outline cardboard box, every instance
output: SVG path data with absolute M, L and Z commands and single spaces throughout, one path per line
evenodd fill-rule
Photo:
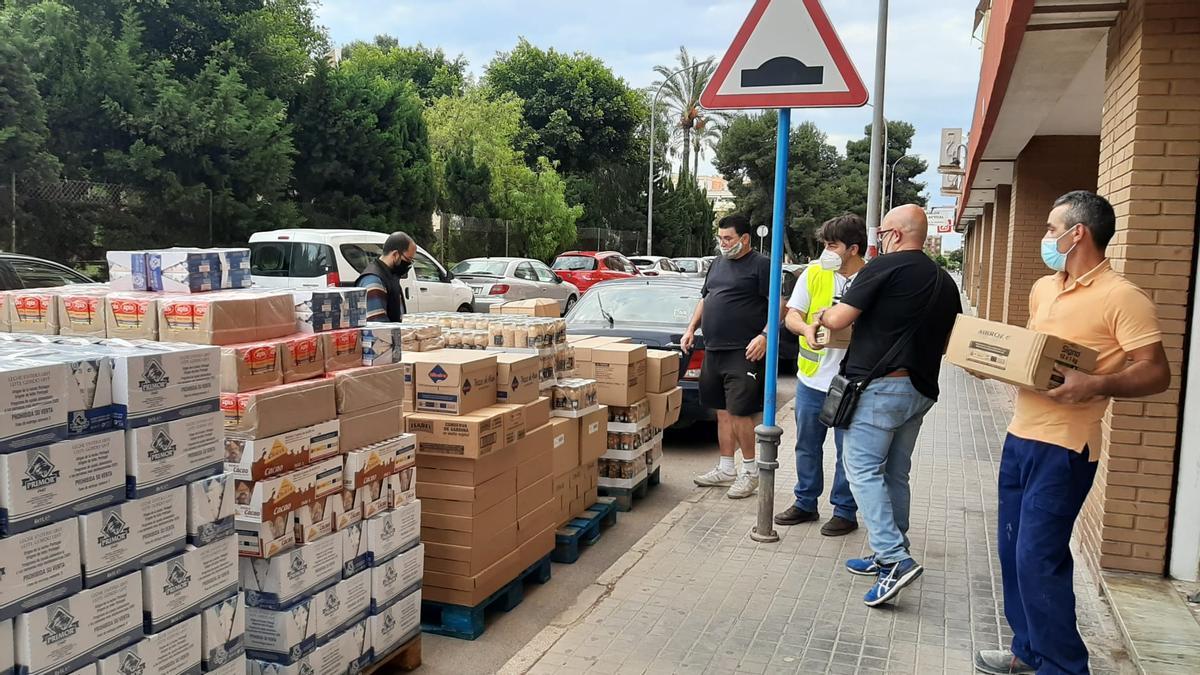
M 517 468 L 513 468 L 476 486 L 451 485 L 418 481 L 415 494 L 421 499 L 427 526 L 430 514 L 440 514 L 449 516 L 466 517 L 478 516 L 507 499 L 517 494 L 516 481 Z
M 389 364 L 380 366 L 352 368 L 334 373 L 329 376 L 335 381 L 337 413 L 342 414 L 352 413 L 384 405 L 398 403 L 404 388 L 404 373 L 402 364 Z
M 9 358 L 0 360 L 0 453 L 18 451 L 51 444 L 63 439 L 67 436 L 69 368 L 63 363 L 51 363 L 32 359 Z M 29 402 L 38 401 L 37 410 L 31 410 Z
M 369 540 L 366 521 L 351 524 L 339 532 L 338 537 L 342 541 L 343 559 L 342 577 L 348 578 L 370 567 L 369 562 Z
M 346 369 L 362 367 L 362 352 L 361 333 L 360 329 L 354 329 L 336 330 L 320 334 L 324 359 L 324 368 L 327 374 Z
M 680 354 L 674 351 L 654 350 L 648 349 L 646 353 L 646 364 L 647 368 L 646 383 L 646 393 L 660 393 L 665 392 L 677 386 L 679 377 Z
M 0 621 L 0 673 L 4 673 L 8 675 L 15 673 L 15 647 L 13 642 L 14 636 L 14 628 L 12 619 Z
M 8 619 L 34 608 L 78 592 L 82 588 L 80 542 L 77 522 L 72 518 L 40 528 L 24 532 L 5 539 L 0 547 L 0 570 L 4 571 L 3 584 L 0 584 L 0 620 Z
M 238 521 L 267 522 L 275 521 L 285 515 L 290 514 L 311 503 L 315 498 L 315 487 L 316 475 L 309 466 L 305 466 L 288 473 L 255 482 L 236 480 L 236 517 Z
M 46 335 L 57 335 L 59 331 L 59 322 L 57 293 L 56 289 L 27 289 L 8 291 L 8 320 L 12 332 Z
M 574 497 L 573 487 L 570 483 L 570 477 L 569 473 L 567 474 L 556 475 L 553 480 L 553 501 L 555 505 L 555 522 L 559 525 L 565 525 L 573 516 L 570 510 L 571 506 L 571 502 Z
M 160 296 L 156 294 L 140 292 L 128 292 L 124 293 L 108 293 L 103 304 L 105 316 L 106 337 L 114 339 L 135 340 L 158 340 L 158 300 Z
M 520 441 L 511 447 L 516 454 L 518 466 L 523 465 L 535 458 L 539 458 L 552 450 L 552 427 L 548 421 L 530 429 Z
M 296 517 L 295 512 L 289 512 L 269 521 L 234 519 L 237 530 L 238 550 L 239 555 L 244 557 L 269 558 L 290 549 L 296 545 L 295 529 Z
M 47 446 L 9 454 L 0 454 L 0 534 L 7 536 L 110 505 L 123 500 L 125 495 L 125 453 L 123 432 L 115 431 L 93 436 L 72 439 Z
M 148 564 L 183 551 L 187 539 L 186 524 L 178 515 L 187 508 L 186 487 L 181 486 L 172 490 L 139 499 L 134 499 L 78 517 L 84 587 L 95 587 Z
M 403 355 L 403 323 L 368 322 L 362 329 L 361 334 L 363 357 L 362 366 L 370 366 L 400 363 Z
M 316 666 L 322 668 L 322 673 L 360 673 L 365 671 L 368 665 L 372 663 L 374 655 L 369 624 L 369 618 L 353 625 L 336 638 L 336 643 L 340 652 L 340 661 L 334 662 L 329 658 L 319 658 L 319 654 L 313 655 L 313 660 Z M 329 649 L 333 642 L 317 650 Z
M 115 408 L 112 397 L 113 359 L 103 348 L 92 345 L 52 345 L 31 345 L 27 348 L 10 345 L 6 347 L 5 352 L 11 347 L 13 356 L 34 360 L 66 364 L 69 371 L 66 390 L 67 412 L 67 436 L 79 436 L 102 432 L 113 428 Z
M 500 408 L 485 408 L 472 413 L 455 416 L 431 413 L 416 413 L 406 416 L 407 431 L 415 435 L 418 443 L 417 450 L 418 456 L 423 454 L 444 455 L 467 458 L 479 458 L 495 452 L 504 447 L 504 415 L 506 411 Z
M 562 315 L 561 307 L 556 300 L 543 298 L 507 302 L 493 307 L 493 313 L 512 315 L 557 318 Z
M 216 665 L 205 671 L 205 675 L 246 675 L 251 672 L 249 662 L 244 653 L 244 646 L 243 652 L 236 656 L 232 657 L 222 665 Z
M 516 498 L 516 513 L 518 518 L 525 517 L 552 499 L 553 495 L 553 476 L 547 475 L 530 486 L 518 491 Z
M 226 537 L 233 536 L 235 530 L 236 492 L 235 479 L 230 474 L 221 474 L 216 476 L 201 479 L 187 485 L 187 533 L 188 543 L 194 546 L 203 546 Z
M 455 516 L 432 513 L 423 513 L 422 522 L 421 540 L 428 544 L 436 543 L 467 547 L 471 547 L 484 544 L 493 537 L 494 533 L 516 524 L 517 517 L 516 506 L 516 497 L 514 493 L 498 504 L 489 508 L 476 516 Z
M 309 289 L 293 292 L 293 300 L 298 322 L 298 329 L 302 332 L 320 332 L 361 327 L 365 323 L 367 311 L 366 289 L 357 287 L 329 287 L 317 289 Z
M 469 546 L 423 541 L 426 549 L 425 558 L 426 575 L 424 579 L 425 584 L 435 583 L 436 579 L 431 580 L 430 572 L 465 577 L 469 577 L 484 573 L 490 567 L 515 550 L 517 546 L 517 526 L 515 522 L 477 544 Z
M 241 593 L 219 601 L 203 610 L 200 616 L 202 622 L 200 643 L 202 668 L 205 672 L 209 672 L 241 657 L 244 657 L 245 649 L 244 635 L 246 610 L 243 595 Z
M 651 415 L 651 424 L 655 427 L 662 429 L 667 429 L 679 420 L 682 402 L 682 389 L 677 387 L 663 393 L 655 393 L 646 395 L 650 403 Z
M 263 438 L 280 435 L 293 430 L 326 422 L 336 418 L 335 389 L 332 380 L 314 380 L 283 385 L 246 393 L 221 395 L 220 405 L 225 417 L 225 431 L 242 437 Z
M 1076 369 L 1088 373 L 1095 369 L 1098 351 L 1053 336 L 1019 327 L 959 314 L 949 340 L 946 356 L 950 362 L 978 375 L 1024 388 L 1044 391 L 1061 383 L 1061 378 L 1052 372 L 1055 367 Z
M 596 380 L 598 402 L 605 405 L 628 406 L 646 397 L 646 347 L 641 345 L 614 343 L 591 348 L 591 358 L 592 378 Z M 577 363 L 579 358 L 577 349 Z
M 423 543 L 363 573 L 371 575 L 370 614 L 377 614 L 389 607 L 408 592 L 420 586 L 423 577 L 425 548 Z
M 157 632 L 198 613 L 201 609 L 238 592 L 238 555 L 236 538 L 231 536 L 200 548 L 189 547 L 185 552 L 144 568 L 141 574 L 146 627 L 149 632 Z
M 420 621 L 422 598 L 421 588 L 413 591 L 379 613 L 370 617 L 368 623 L 371 635 L 372 646 L 376 660 L 385 659 L 392 652 L 420 632 Z
M 416 465 L 410 465 L 386 478 L 383 487 L 386 497 L 386 508 L 396 508 L 411 503 L 417 499 L 416 488 Z
M 281 338 L 276 343 L 279 349 L 284 384 L 322 377 L 325 373 L 325 359 L 323 349 L 323 342 L 319 336 L 299 334 Z
M 219 372 L 220 352 L 217 348 L 193 345 L 154 343 L 140 343 L 136 345 L 112 346 L 114 421 L 118 427 L 130 429 L 216 411 L 219 403 Z
M 475 606 L 515 578 L 522 571 L 520 551 L 514 546 L 494 563 L 475 574 L 459 574 L 430 571 L 430 558 L 426 557 L 426 570 L 421 591 L 425 599 L 436 602 L 466 606 Z
M 494 410 L 501 411 L 503 427 L 502 445 L 507 447 L 514 444 L 524 437 L 526 432 L 525 419 L 525 406 L 520 404 L 498 404 L 478 411 L 484 413 Z
M 212 250 L 176 248 L 168 250 L 146 251 L 146 282 L 148 290 L 159 292 L 186 293 L 200 293 L 221 290 L 221 262 L 219 254 Z
M 401 362 L 404 375 L 403 404 L 403 409 L 405 413 L 410 413 L 415 412 L 415 407 L 416 395 L 415 390 L 414 365 L 412 361 L 415 359 L 414 353 L 406 352 L 401 356 Z
M 227 345 L 254 341 L 258 338 L 257 321 L 257 299 L 252 293 L 207 293 L 203 295 L 187 295 L 163 296 L 158 303 L 159 340 L 166 342 L 177 342 L 208 345 Z
M 278 343 L 270 342 L 261 342 L 232 345 L 221 347 L 220 388 L 223 393 L 241 393 L 283 384 L 283 377 L 281 353 Z
M 379 482 L 393 474 L 401 463 L 411 464 L 415 455 L 416 439 L 413 434 L 403 434 L 395 438 L 348 452 L 344 459 L 344 484 L 346 489 L 358 489 L 370 483 Z
M 128 675 L 132 673 L 153 673 L 161 675 L 189 675 L 199 672 L 201 667 L 201 617 L 197 615 L 159 633 L 151 635 L 98 661 L 98 675 Z
M 517 540 L 518 546 L 522 546 L 548 528 L 557 529 L 558 525 L 557 517 L 558 505 L 553 496 L 545 502 L 518 519 Z
M 518 491 L 526 489 L 543 478 L 553 478 L 553 449 L 549 447 L 550 425 L 545 425 L 537 431 L 536 435 L 527 436 L 527 440 L 532 437 L 539 440 L 546 439 L 536 447 L 546 448 L 543 452 L 518 465 L 517 470 L 517 487 Z
M 81 285 L 62 287 L 56 297 L 58 307 L 57 311 L 60 321 L 59 334 L 102 338 L 107 337 L 106 310 L 106 296 L 110 291 L 107 285 Z
M 607 448 L 608 436 L 608 408 L 601 405 L 599 409 L 585 415 L 577 420 L 579 427 L 579 447 L 580 463 L 586 464 L 594 461 L 604 454 Z
M 341 446 L 343 453 L 365 447 L 397 437 L 406 431 L 400 402 L 394 402 L 356 412 L 340 415 L 341 429 Z
M 16 660 L 20 672 L 35 674 L 70 672 L 95 662 L 97 654 L 105 654 L 137 641 L 143 637 L 142 597 L 138 574 L 129 574 L 96 588 L 85 590 L 69 598 L 45 605 L 19 616 L 15 623 Z
M 420 542 L 421 536 L 421 507 L 418 501 L 393 510 L 384 512 L 364 521 L 367 535 L 367 566 L 376 566 L 392 558 Z
M 568 418 L 555 418 L 550 421 L 552 437 L 551 441 L 553 454 L 552 463 L 552 472 L 556 475 L 567 473 L 579 465 L 580 454 L 579 449 L 579 423 L 576 419 Z
M 539 356 L 513 353 L 501 353 L 496 355 L 497 361 L 497 402 L 521 404 L 535 402 L 539 396 L 541 362 Z
M 130 430 L 125 434 L 127 483 L 127 497 L 135 498 L 157 493 L 222 472 L 224 461 L 222 417 L 220 413 L 208 413 Z
M 296 512 L 296 541 L 298 545 L 308 544 L 329 536 L 334 532 L 333 518 L 342 500 L 341 493 L 316 499 Z
M 263 438 L 244 437 L 239 434 L 226 434 L 224 442 L 225 453 L 225 471 L 242 480 L 258 481 L 283 474 L 306 464 L 311 460 L 321 459 L 340 454 L 339 421 L 334 420 Z
M 510 448 L 505 448 L 478 459 L 442 455 L 417 453 L 416 462 L 421 482 L 439 483 L 453 485 L 477 486 L 494 477 L 517 466 L 516 453 Z
M 497 364 L 495 355 L 473 350 L 440 350 L 433 352 L 413 354 L 412 360 L 416 411 L 426 413 L 443 413 L 453 415 L 464 415 L 494 404 L 496 400 Z
M 344 630 L 366 618 L 370 612 L 372 587 L 370 570 L 365 570 L 347 579 L 341 580 L 337 583 L 316 594 L 313 609 L 317 613 L 316 635 L 318 645 L 323 645 Z
M 287 610 L 273 610 L 247 606 L 245 642 L 247 658 L 271 663 L 292 664 L 316 649 L 316 639 L 317 611 L 314 597 L 308 596 Z
M 129 290 L 144 291 L 148 290 L 146 259 L 144 251 L 106 251 L 106 259 L 109 270 L 109 285 L 115 290 Z
M 7 334 L 11 331 L 10 317 L 9 315 L 11 299 L 8 291 L 0 291 L 0 333 Z
M 817 336 L 817 342 L 825 348 L 836 349 L 848 349 L 850 344 L 853 332 L 853 325 L 837 331 L 833 331 L 823 326 L 818 329 Z

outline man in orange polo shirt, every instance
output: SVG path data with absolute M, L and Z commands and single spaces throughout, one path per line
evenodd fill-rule
M 1042 244 L 1042 261 L 1057 273 L 1041 278 L 1031 290 L 1029 327 L 1099 351 L 1096 371 L 1090 375 L 1068 369 L 1059 370 L 1064 382 L 1044 394 L 1020 389 L 1004 446 L 999 474 L 998 544 L 1004 588 L 1005 615 L 1014 634 L 1010 650 L 985 650 L 976 654 L 976 670 L 991 674 L 1038 673 L 1088 673 L 1088 652 L 1077 630 L 1073 586 L 1073 561 L 1069 546 L 1073 526 L 1093 482 L 1099 457 L 1101 420 L 1111 399 L 1149 396 L 1166 390 L 1171 379 L 1154 305 L 1142 290 L 1111 269 L 1104 252 L 1116 229 L 1113 208 L 1104 198 L 1089 192 L 1075 190 L 1055 200 Z

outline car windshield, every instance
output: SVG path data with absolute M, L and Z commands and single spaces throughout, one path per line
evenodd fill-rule
M 340 245 L 340 250 L 343 256 L 354 269 L 361 274 L 370 263 L 382 255 L 383 244 L 379 243 L 348 243 Z
M 679 325 L 688 323 L 700 299 L 700 288 L 673 284 L 638 284 L 596 285 L 583 296 L 570 315 L 569 322 L 596 323 L 609 323 L 605 313 L 612 317 L 614 324 L 639 323 Z
M 501 277 L 505 275 L 508 266 L 508 262 L 481 259 L 462 261 L 455 265 L 450 271 L 456 275 L 475 275 Z
M 674 262 L 680 270 L 684 272 L 693 273 L 698 271 L 698 262 L 693 259 L 675 259 Z
M 553 270 L 570 271 L 590 271 L 596 269 L 596 259 L 586 256 L 560 256 L 554 262 L 552 266 Z

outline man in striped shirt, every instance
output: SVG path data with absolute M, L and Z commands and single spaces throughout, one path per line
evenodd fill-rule
M 385 242 L 381 256 L 369 264 L 357 281 L 356 285 L 367 289 L 367 320 L 381 322 L 400 322 L 406 310 L 405 301 L 399 279 L 407 276 L 417 251 L 417 246 L 408 234 L 399 231 L 390 235 Z

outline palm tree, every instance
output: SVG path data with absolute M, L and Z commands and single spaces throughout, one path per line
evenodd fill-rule
M 700 107 L 699 98 L 716 70 L 715 58 L 706 61 L 693 59 L 685 48 L 681 45 L 676 66 L 656 66 L 653 70 L 663 78 L 650 84 L 653 91 L 662 86 L 662 97 L 670 112 L 673 130 L 672 137 L 679 137 L 681 152 L 681 175 L 691 169 L 695 171 L 699 164 L 691 162 L 693 150 L 699 146 L 693 139 L 694 132 L 701 132 L 711 126 L 710 121 L 727 119 L 724 113 L 706 110 Z M 671 74 L 681 70 L 676 76 L 668 80 Z
M 705 111 L 709 115 L 698 119 L 691 133 L 693 168 L 693 179 L 698 173 L 698 167 L 700 159 L 706 147 L 714 151 L 722 133 L 725 120 L 723 114 L 720 119 Z

